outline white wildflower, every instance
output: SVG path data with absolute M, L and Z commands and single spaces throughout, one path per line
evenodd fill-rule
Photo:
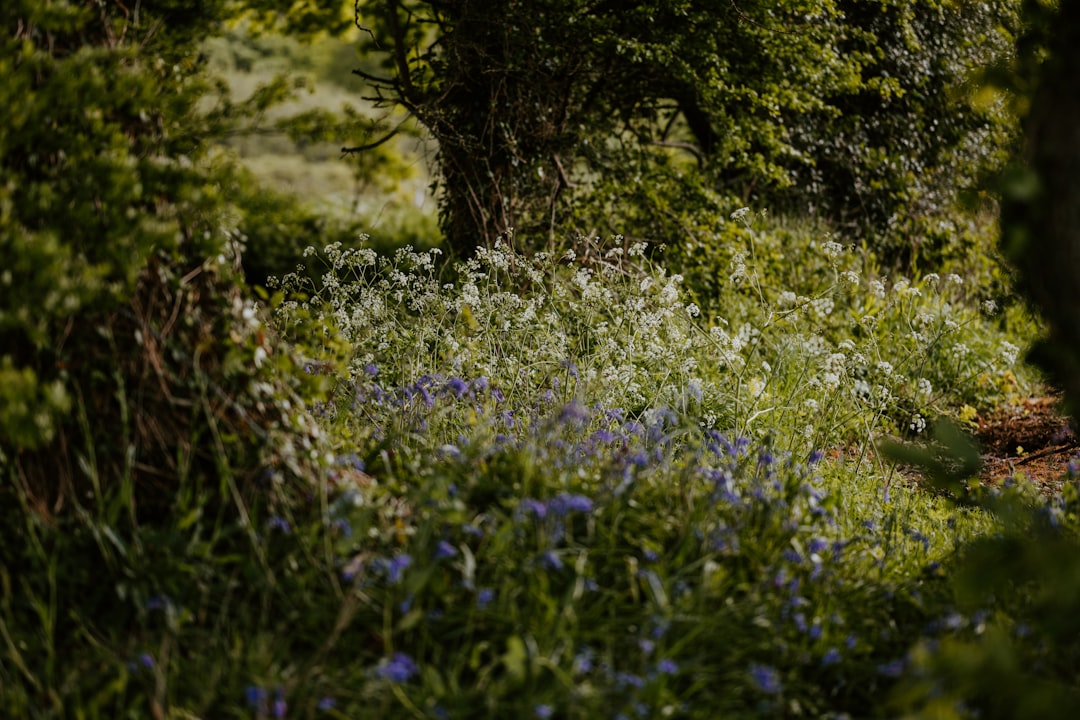
M 1016 362 L 1019 352 L 1019 348 L 1015 345 L 1003 340 L 1000 351 L 1005 362 L 1010 365 Z
M 829 316 L 833 310 L 834 306 L 834 300 L 830 297 L 823 297 L 813 301 L 812 306 L 815 313 L 819 318 L 823 319 Z
M 750 214 L 750 207 L 742 207 L 733 212 L 730 216 L 730 220 L 737 222 L 744 222 L 746 217 Z
M 821 243 L 821 248 L 824 255 L 831 259 L 839 258 L 843 251 L 843 247 L 841 244 L 831 240 L 827 240 Z

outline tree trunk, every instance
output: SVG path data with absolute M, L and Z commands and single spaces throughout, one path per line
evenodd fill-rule
M 1036 350 L 1035 358 L 1063 388 L 1070 412 L 1077 418 L 1080 407 L 1080 0 L 1062 0 L 1058 17 L 1054 21 L 1049 58 L 1040 70 L 1038 86 L 1025 128 L 1029 170 L 1005 197 L 1003 228 L 1005 244 L 1020 267 L 1024 289 L 1048 322 L 1049 338 Z

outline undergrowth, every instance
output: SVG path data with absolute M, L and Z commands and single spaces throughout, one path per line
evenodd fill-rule
M 240 309 L 255 366 L 296 372 L 333 390 L 302 407 L 273 405 L 313 439 L 303 450 L 308 482 L 280 494 L 273 463 L 240 494 L 231 485 L 227 450 L 220 451 L 218 471 L 185 478 L 164 514 L 150 523 L 120 490 L 72 512 L 43 513 L 27 489 L 8 483 L 0 532 L 6 555 L 0 582 L 0 706 L 5 715 L 31 717 L 613 717 L 860 717 L 885 715 L 934 695 L 916 680 L 936 648 L 973 642 L 997 621 L 1024 608 L 957 597 L 950 577 L 964 549 L 1007 528 L 999 518 L 920 490 L 898 477 L 876 449 L 884 437 L 924 438 L 928 422 L 1004 404 L 1034 388 L 1035 379 L 1018 361 L 1022 340 L 1008 333 L 959 277 L 882 278 L 861 253 L 810 233 L 784 251 L 801 270 L 795 284 L 777 285 L 762 258 L 776 240 L 740 210 L 744 229 L 718 296 L 703 312 L 654 249 L 621 240 L 584 240 L 561 256 L 519 254 L 510 238 L 451 268 L 433 251 L 383 255 L 333 244 L 308 256 L 324 265 L 281 278 L 260 317 Z M 212 434 L 188 439 L 195 447 L 230 439 Z M 1073 506 L 1058 500 L 1059 526 Z

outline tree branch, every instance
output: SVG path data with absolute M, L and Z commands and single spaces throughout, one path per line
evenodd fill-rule
M 362 145 L 351 147 L 342 147 L 341 150 L 342 155 L 352 154 L 362 152 L 373 149 L 387 142 L 398 134 L 404 122 L 404 120 L 383 137 L 376 141 Z

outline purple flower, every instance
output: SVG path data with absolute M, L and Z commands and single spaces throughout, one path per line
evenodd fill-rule
M 547 505 L 541 501 L 531 498 L 527 498 L 521 501 L 519 508 L 519 512 L 523 514 L 530 513 L 540 520 L 546 516 L 548 509 Z
M 586 647 L 575 656 L 574 663 L 576 671 L 580 673 L 586 673 L 591 672 L 594 666 L 593 659 L 593 652 L 590 648 Z
M 418 673 L 419 669 L 415 662 L 407 655 L 397 651 L 388 659 L 384 659 L 375 670 L 375 676 L 380 679 L 384 679 L 394 683 L 402 683 L 406 682 Z
M 245 688 L 245 696 L 247 704 L 251 707 L 259 709 L 264 708 L 267 698 L 267 691 L 261 687 L 252 685 Z
M 144 667 L 148 669 L 154 669 L 155 663 L 153 656 L 149 653 L 143 653 L 138 656 L 138 660 L 140 664 Z
M 279 530 L 284 534 L 291 534 L 291 526 L 285 518 L 275 515 L 268 521 L 268 525 L 271 530 Z
M 435 553 L 435 559 L 444 559 L 454 557 L 459 552 L 452 544 L 445 540 L 441 540 L 438 544 Z
M 750 674 L 751 678 L 760 691 L 766 694 L 774 695 L 782 693 L 783 688 L 779 674 L 773 667 L 759 664 L 753 664 L 750 668 Z
M 404 572 L 411 564 L 411 556 L 407 554 L 400 554 L 387 561 L 385 565 L 387 576 L 387 580 L 392 584 L 396 584 L 401 581 Z
M 494 598 L 495 594 L 494 590 L 490 588 L 483 588 L 478 591 L 476 603 L 479 609 L 484 609 L 491 603 Z
M 275 700 L 272 707 L 272 715 L 277 720 L 281 720 L 286 717 L 287 709 L 287 704 L 284 698 L 282 687 L 278 687 L 276 691 Z
M 446 388 L 454 394 L 458 398 L 460 398 L 468 392 L 468 384 L 462 379 L 455 377 L 446 382 Z
M 363 369 L 364 373 L 368 375 L 373 377 L 379 375 L 379 369 L 377 365 L 371 364 L 366 364 Z
M 891 678 L 899 678 L 904 672 L 905 663 L 903 659 L 899 659 L 888 663 L 879 664 L 877 670 L 880 675 Z
M 333 697 L 326 696 L 319 701 L 317 705 L 317 709 L 321 711 L 328 711 L 334 708 L 336 703 Z
M 632 673 L 624 672 L 618 672 L 615 676 L 615 682 L 617 687 L 622 688 L 629 687 L 640 688 L 644 686 L 645 682 L 641 677 Z
M 575 399 L 561 408 L 560 419 L 564 422 L 576 424 L 586 421 L 589 417 L 587 409 Z
M 544 566 L 545 567 L 551 570 L 560 570 L 564 567 L 562 559 L 553 551 L 547 551 L 541 555 L 541 561 Z
M 160 595 L 149 598 L 146 604 L 146 608 L 148 611 L 161 610 L 166 610 L 171 603 L 170 599 L 166 596 Z
M 561 493 L 549 501 L 548 506 L 552 513 L 558 516 L 564 516 L 571 512 L 589 513 L 593 508 L 593 504 L 592 500 L 584 495 Z
M 658 663 L 657 670 L 660 674 L 672 675 L 678 672 L 678 666 L 676 662 L 669 658 L 665 658 Z
M 837 664 L 841 661 L 841 656 L 839 651 L 835 647 L 831 647 L 823 656 L 821 660 L 821 664 L 826 667 Z
M 541 704 L 534 707 L 534 716 L 542 720 L 546 720 L 554 715 L 554 709 L 549 705 L 545 704 Z

